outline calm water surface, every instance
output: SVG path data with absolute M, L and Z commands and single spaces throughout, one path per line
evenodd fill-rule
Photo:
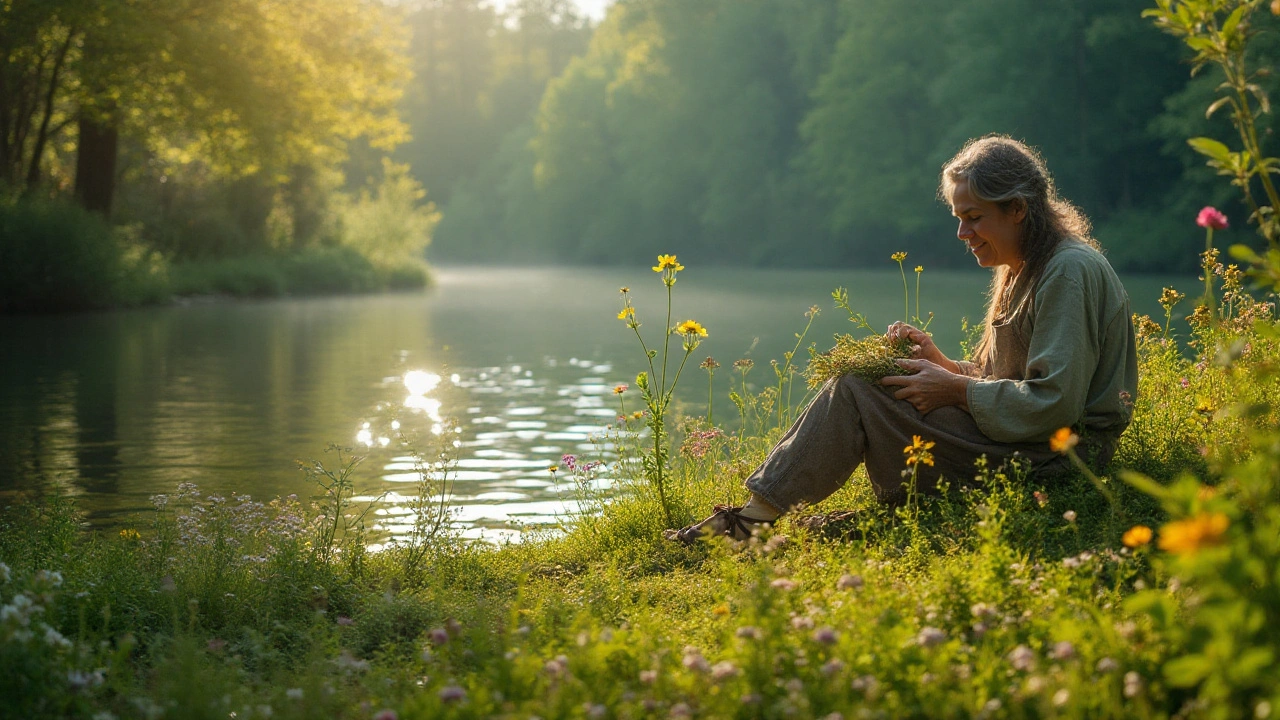
M 405 504 L 418 493 L 417 471 L 400 438 L 415 437 L 420 448 L 456 442 L 455 520 L 467 536 L 495 539 L 518 536 L 522 528 L 551 526 L 576 509 L 570 484 L 546 471 L 566 452 L 591 457 L 608 448 L 592 442 L 616 416 L 615 383 L 632 383 L 644 360 L 635 337 L 616 318 L 619 286 L 630 285 L 647 341 L 659 342 L 666 296 L 658 278 L 647 270 L 457 269 L 439 271 L 437 286 L 426 293 L 298 300 L 194 303 L 184 306 L 67 316 L 0 318 L 0 496 L 58 486 L 73 494 L 94 524 L 106 527 L 130 523 L 129 516 L 150 507 L 149 497 L 193 481 L 205 492 L 241 493 L 260 498 L 315 492 L 297 466 L 297 459 L 334 460 L 324 449 L 331 443 L 356 447 L 367 458 L 357 473 L 358 494 L 381 499 L 376 520 L 383 533 L 398 534 L 411 522 Z M 710 330 L 682 380 L 684 409 L 705 413 L 706 374 L 691 365 L 711 354 L 725 366 L 716 376 L 716 407 L 729 414 L 729 363 L 752 357 L 757 386 L 774 378 L 768 362 L 792 347 L 812 305 L 823 309 L 808 337 L 825 350 L 835 332 L 852 331 L 845 314 L 831 306 L 830 290 L 847 286 L 852 304 L 881 328 L 903 313 L 902 283 L 896 272 L 694 270 L 680 273 L 672 322 L 694 317 Z M 980 318 L 985 273 L 926 272 L 920 304 L 937 315 L 931 328 L 945 352 L 958 352 L 961 317 Z M 1141 276 L 1125 278 L 1136 311 L 1158 315 L 1156 299 L 1163 284 L 1194 293 L 1196 279 Z M 453 420 L 458 430 L 446 441 L 439 434 Z M 639 405 L 633 388 L 629 408 Z

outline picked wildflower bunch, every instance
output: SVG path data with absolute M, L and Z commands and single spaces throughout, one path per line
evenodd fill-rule
M 884 377 L 905 375 L 910 373 L 897 364 L 896 360 L 911 357 L 911 342 L 905 338 L 890 340 L 884 335 L 872 335 L 859 339 L 847 334 L 836 336 L 836 345 L 826 352 L 812 354 L 810 362 L 804 373 L 808 387 L 812 389 L 819 387 L 829 380 L 851 374 L 870 382 L 876 382 Z

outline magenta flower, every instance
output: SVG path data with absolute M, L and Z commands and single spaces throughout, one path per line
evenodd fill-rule
M 1228 228 L 1228 220 L 1226 216 L 1214 207 L 1210 206 L 1205 206 L 1199 213 L 1196 220 L 1197 225 L 1207 229 L 1222 230 Z

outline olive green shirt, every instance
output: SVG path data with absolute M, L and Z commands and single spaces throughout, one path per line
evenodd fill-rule
M 1086 439 L 1112 446 L 1129 423 L 1138 385 L 1137 352 L 1128 296 L 1105 256 L 1085 243 L 1064 240 L 1051 257 L 1039 282 L 1002 320 L 994 324 L 992 352 L 980 373 L 972 364 L 962 364 L 962 370 L 977 377 L 967 385 L 967 400 L 970 412 L 983 433 L 996 442 L 1045 442 L 1058 428 L 1069 427 L 1086 430 Z

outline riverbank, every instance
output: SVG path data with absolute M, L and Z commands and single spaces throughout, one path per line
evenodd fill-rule
M 0 312 L 44 313 L 123 308 L 162 304 L 187 296 L 273 297 L 363 293 L 424 288 L 430 284 L 430 269 L 417 252 L 388 252 L 369 237 L 345 238 L 343 243 L 287 249 L 260 249 L 252 253 L 208 258 L 173 259 L 151 247 L 139 237 L 139 227 L 115 225 L 66 201 L 0 198 Z
M 1114 506 L 1083 476 L 1051 483 L 1014 469 L 980 468 L 982 488 L 918 498 L 896 511 L 877 506 L 860 477 L 813 512 L 853 508 L 855 519 L 817 532 L 788 521 L 743 547 L 709 542 L 690 549 L 661 540 L 663 508 L 637 463 L 639 437 L 623 429 L 615 439 L 627 452 L 615 473 L 627 492 L 610 501 L 581 490 L 587 513 L 564 521 L 563 534 L 495 548 L 459 541 L 434 505 L 416 507 L 421 521 L 400 545 L 370 554 L 364 529 L 374 522 L 353 499 L 361 471 L 332 454 L 315 471 L 317 503 L 211 496 L 189 485 L 155 499 L 157 510 L 110 537 L 80 531 L 72 502 L 54 496 L 6 509 L 0 532 L 1 657 L 14 671 L 0 679 L 7 715 L 243 717 L 711 717 L 1086 716 L 1091 717 L 1266 716 L 1280 691 L 1267 668 L 1280 647 L 1274 538 L 1280 533 L 1280 443 L 1275 436 L 1280 380 L 1267 369 L 1280 352 L 1268 317 L 1242 313 L 1225 323 L 1193 329 L 1200 357 L 1184 358 L 1159 327 L 1140 322 L 1142 385 L 1113 472 L 1103 480 Z M 768 390 L 745 401 L 742 433 L 701 435 L 702 444 L 678 435 L 667 499 L 677 525 L 717 502 L 742 500 L 741 481 L 780 433 Z M 435 472 L 418 496 L 438 499 L 448 478 Z M 1232 357 L 1215 352 L 1226 339 L 1243 341 Z M 567 462 L 558 471 L 590 480 Z M 1143 471 L 1156 485 L 1120 471 Z

